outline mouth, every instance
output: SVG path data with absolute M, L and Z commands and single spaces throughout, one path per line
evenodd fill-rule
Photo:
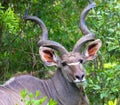
M 86 79 L 81 80 L 77 79 L 75 79 L 74 82 L 79 89 L 81 86 L 85 88 L 87 83 L 86 80 Z

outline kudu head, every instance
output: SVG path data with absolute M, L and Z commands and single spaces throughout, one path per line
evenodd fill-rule
M 48 40 L 48 32 L 46 27 L 44 23 L 38 17 L 34 16 L 29 16 L 27 15 L 23 18 L 26 20 L 32 20 L 38 23 L 42 29 L 42 39 L 40 39 L 38 43 L 39 49 L 39 53 L 41 57 L 41 60 L 48 66 L 55 66 L 61 69 L 64 76 L 69 82 L 72 82 L 76 84 L 77 86 L 82 83 L 86 80 L 85 77 L 86 76 L 84 66 L 83 68 L 83 64 L 87 61 L 92 60 L 96 57 L 96 54 L 101 46 L 101 41 L 98 39 L 95 40 L 94 35 L 94 34 L 90 32 L 90 31 L 87 27 L 85 23 L 85 18 L 89 11 L 94 7 L 95 7 L 95 3 L 91 3 L 82 11 L 80 19 L 80 28 L 83 34 L 83 37 L 78 40 L 73 49 L 71 52 L 68 52 L 65 47 L 58 43 L 54 41 Z M 81 49 L 86 42 L 89 42 L 87 41 L 92 41 L 92 42 L 88 44 L 85 50 L 86 51 L 81 52 Z M 60 53 L 59 55 L 54 51 L 58 51 Z

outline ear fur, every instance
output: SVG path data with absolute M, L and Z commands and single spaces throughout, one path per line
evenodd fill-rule
M 40 47 L 39 49 L 39 53 L 42 61 L 43 61 L 45 65 L 49 66 L 53 66 L 57 65 L 57 57 L 53 49 L 46 47 Z
M 99 39 L 96 40 L 92 42 L 88 45 L 86 50 L 85 53 L 86 60 L 91 60 L 95 59 L 96 55 L 100 48 L 102 44 L 101 40 Z

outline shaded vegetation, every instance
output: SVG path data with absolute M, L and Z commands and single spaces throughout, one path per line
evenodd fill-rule
M 21 0 L 2 0 L 0 3 L 0 76 L 1 83 L 2 83 L 11 77 L 20 72 L 27 73 L 36 73 L 40 77 L 45 78 L 45 74 L 51 69 L 45 67 L 40 60 L 38 53 L 37 43 L 39 39 L 41 33 L 41 29 L 35 23 L 29 22 L 24 22 L 23 18 L 26 8 L 29 7 L 29 15 L 35 15 L 41 18 L 45 23 L 48 28 L 49 32 L 49 39 L 59 42 L 67 48 L 67 49 L 71 50 L 76 42 L 82 35 L 79 29 L 79 21 L 80 13 L 83 9 L 89 2 L 86 0 L 31 0 L 27 1 Z M 89 13 L 88 17 L 86 22 L 92 32 L 97 36 L 95 37 L 101 39 L 103 44 L 98 56 L 96 60 L 85 65 L 87 72 L 88 86 L 87 84 L 86 91 L 90 99 L 91 105 L 102 105 L 107 104 L 109 100 L 113 100 L 113 102 L 116 98 L 119 103 L 120 97 L 120 82 L 119 84 L 120 78 L 120 1 L 116 0 L 95 0 L 97 7 Z

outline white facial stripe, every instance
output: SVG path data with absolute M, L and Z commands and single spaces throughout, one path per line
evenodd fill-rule
M 81 63 L 79 62 L 74 62 L 76 63 L 72 63 L 66 64 L 70 66 L 73 65 L 77 65 Z
M 76 79 L 75 78 L 74 83 L 76 83 L 85 82 L 86 80 L 84 77 L 82 80 Z
M 82 81 L 78 80 L 80 79 L 76 79 L 75 78 L 74 83 L 78 83 Z

